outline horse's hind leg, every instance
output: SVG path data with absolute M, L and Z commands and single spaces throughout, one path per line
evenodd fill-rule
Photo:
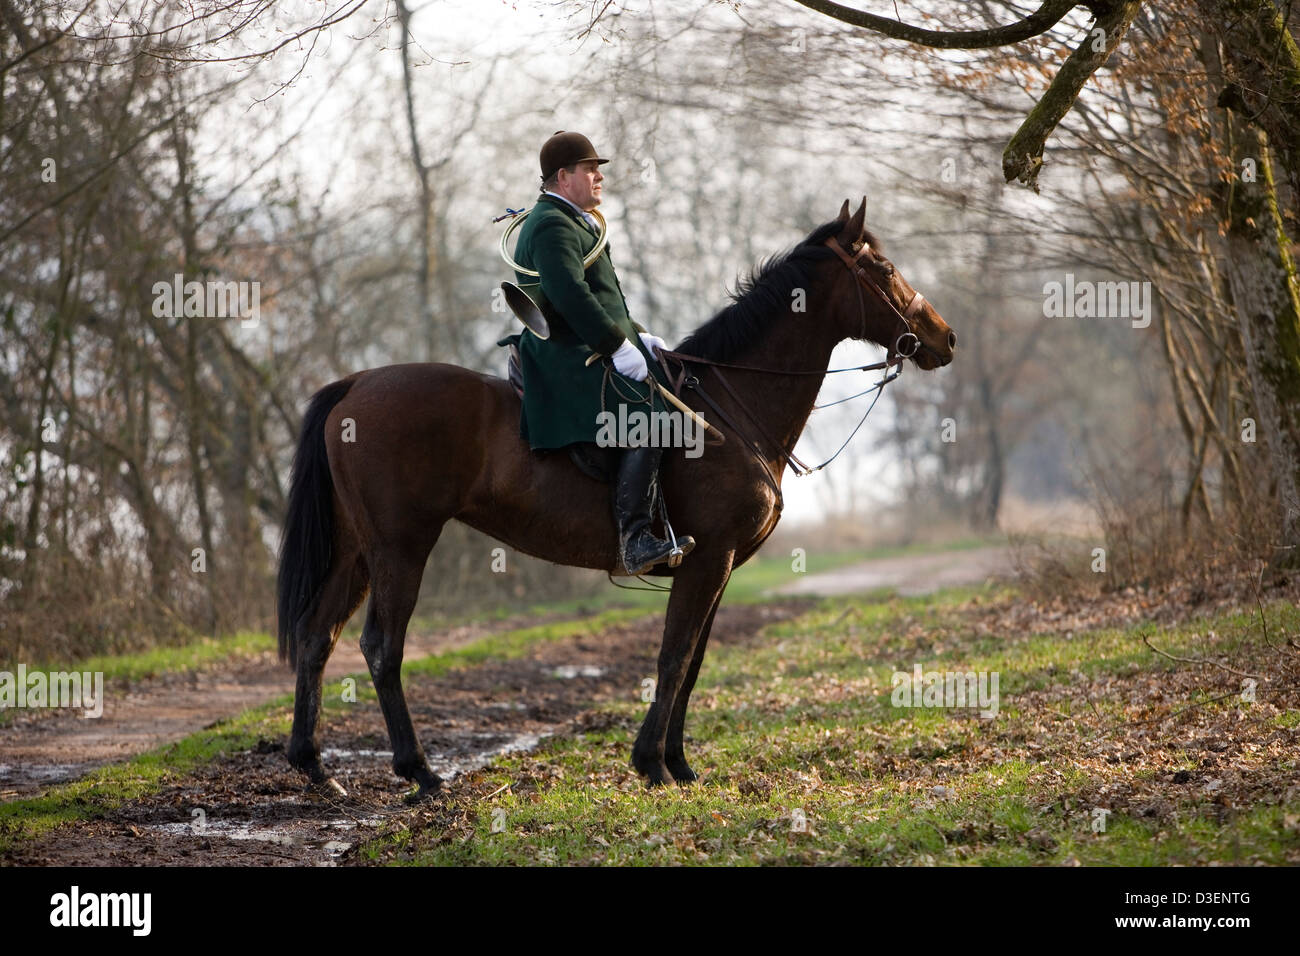
M 314 787 L 328 788 L 337 794 L 344 794 L 343 788 L 327 774 L 321 761 L 318 729 L 322 700 L 324 668 L 344 625 L 364 599 L 367 589 L 365 569 L 357 560 L 338 563 L 322 592 L 323 596 L 303 639 L 296 649 L 296 688 L 293 724 L 287 755 L 290 765 L 308 774 Z
M 411 795 L 412 799 L 422 799 L 437 792 L 443 781 L 428 768 L 425 754 L 416 736 L 401 684 L 401 670 L 407 626 L 415 605 L 430 546 L 403 550 L 388 548 L 372 571 L 372 593 L 361 641 L 361 649 L 366 659 L 385 719 L 394 753 L 393 768 L 397 775 L 418 783 L 418 789 Z
M 668 734 L 665 752 L 665 764 L 677 784 L 686 785 L 696 780 L 698 776 L 689 765 L 684 754 L 684 728 L 687 705 L 698 676 L 716 613 L 721 601 L 720 593 L 701 629 L 685 679 L 674 701 L 668 728 Z

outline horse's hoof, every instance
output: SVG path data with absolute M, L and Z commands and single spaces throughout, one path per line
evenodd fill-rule
M 332 777 L 326 777 L 314 781 L 308 785 L 308 792 L 313 795 L 330 798 L 344 798 L 348 796 L 347 791 Z
M 646 771 L 641 771 L 647 777 L 647 786 L 650 790 L 658 787 L 666 787 L 676 781 L 673 776 L 666 766 L 661 763 L 657 766 L 652 766 Z
M 441 783 L 432 787 L 422 785 L 418 785 L 403 796 L 404 803 L 410 806 L 414 806 L 426 802 L 441 793 Z
M 669 770 L 673 778 L 678 785 L 684 787 L 688 786 L 698 780 L 698 775 L 684 762 L 679 765 L 670 766 Z
M 647 786 L 651 788 L 668 785 L 675 781 L 663 758 L 641 752 L 634 746 L 631 757 L 631 764 L 638 774 L 647 778 Z
M 443 782 L 439 776 L 428 768 L 427 764 L 422 764 L 414 768 L 412 772 L 403 775 L 415 781 L 417 787 L 405 795 L 403 800 L 409 805 L 414 805 L 425 801 L 439 794 L 442 790 Z

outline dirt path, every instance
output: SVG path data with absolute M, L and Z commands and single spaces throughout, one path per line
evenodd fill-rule
M 0 865 L 325 865 L 356 863 L 355 844 L 392 823 L 400 826 L 414 815 L 436 811 L 405 806 L 401 796 L 408 785 L 391 773 L 389 743 L 380 710 L 376 702 L 361 702 L 343 712 L 328 713 L 321 730 L 326 765 L 348 792 L 347 799 L 327 800 L 304 793 L 304 779 L 287 766 L 282 740 L 262 740 L 256 748 L 204 764 L 177 784 L 123 806 L 105 818 L 63 826 L 0 857 Z M 405 683 L 412 717 L 432 767 L 455 787 L 457 777 L 487 765 L 501 752 L 532 748 L 545 736 L 594 730 L 588 708 L 611 699 L 640 700 L 642 679 L 654 674 L 662 619 L 656 615 L 587 635 L 540 643 L 519 659 L 489 662 L 434 678 L 416 674 Z M 793 617 L 810 605 L 804 600 L 720 608 L 710 643 L 737 644 L 754 641 L 764 625 Z M 629 786 L 640 786 L 629 766 Z
M 83 718 L 80 711 L 53 709 L 19 711 L 0 731 L 0 801 L 33 794 L 48 786 L 73 780 L 100 766 L 130 758 L 166 742 L 176 740 L 294 690 L 294 675 L 271 651 L 261 655 L 182 674 L 169 674 L 116 687 L 106 683 L 104 714 L 98 719 Z M 536 616 L 470 624 L 407 637 L 406 660 L 452 650 L 485 636 L 547 621 Z M 342 638 L 326 667 L 326 680 L 368 672 L 356 639 Z
M 770 592 L 779 596 L 810 595 L 835 596 L 888 587 L 897 589 L 904 597 L 928 594 L 946 587 L 979 584 L 996 577 L 1010 575 L 1014 569 L 1010 549 L 1002 546 L 874 559 L 829 571 L 802 576 L 798 581 Z

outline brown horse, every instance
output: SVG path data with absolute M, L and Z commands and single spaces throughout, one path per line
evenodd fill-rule
M 394 772 L 418 784 L 415 799 L 439 790 L 441 779 L 430 770 L 410 718 L 400 679 L 404 641 L 426 562 L 446 522 L 454 518 L 526 554 L 564 565 L 619 572 L 617 537 L 607 486 L 587 476 L 564 454 L 531 452 L 519 433 L 520 401 L 506 380 L 446 364 L 404 364 L 359 372 L 319 390 L 306 412 L 294 464 L 278 581 L 280 653 L 297 668 L 295 711 L 287 759 L 319 786 L 337 787 L 322 765 L 317 731 L 324 666 L 344 625 L 370 592 L 361 645 L 376 688 L 394 751 Z M 683 750 L 684 720 L 716 611 L 733 569 L 748 560 L 772 532 L 780 516 L 780 476 L 815 402 L 833 348 L 844 339 L 867 340 L 894 349 L 903 330 L 920 340 L 910 360 L 927 371 L 951 362 L 956 335 L 881 254 L 875 239 L 864 227 L 865 199 L 853 216 L 846 200 L 838 216 L 743 282 L 732 303 L 680 344 L 678 351 L 726 365 L 727 386 L 711 389 L 709 407 L 688 389 L 683 397 L 716 424 L 722 411 L 733 433 L 695 459 L 671 449 L 664 456 L 661 487 L 672 521 L 697 539 L 696 549 L 676 569 L 656 569 L 672 577 L 654 698 L 632 751 L 632 764 L 652 785 L 696 780 Z M 699 363 L 690 369 L 705 386 L 717 368 Z

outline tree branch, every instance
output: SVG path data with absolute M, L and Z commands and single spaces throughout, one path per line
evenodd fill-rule
M 1043 34 L 1056 24 L 1074 7 L 1084 5 L 1081 0 L 1045 0 L 1037 11 L 1020 21 L 1006 26 L 974 31 L 941 31 L 924 29 L 844 6 L 831 0 L 794 0 L 799 4 L 827 16 L 849 24 L 878 32 L 893 38 L 937 49 L 984 49 L 1017 43 Z
M 1046 140 L 1073 105 L 1084 85 L 1105 62 L 1127 32 L 1142 4 L 1142 0 L 1127 0 L 1097 18 L 1095 24 L 1062 66 L 1044 94 L 1013 136 L 1003 153 L 1003 172 L 1006 181 L 1018 180 L 1036 191 L 1038 173 L 1042 165 L 1042 156 Z M 1104 31 L 1104 37 L 1095 36 L 1098 29 Z M 1099 40 L 1104 40 L 1096 50 Z

